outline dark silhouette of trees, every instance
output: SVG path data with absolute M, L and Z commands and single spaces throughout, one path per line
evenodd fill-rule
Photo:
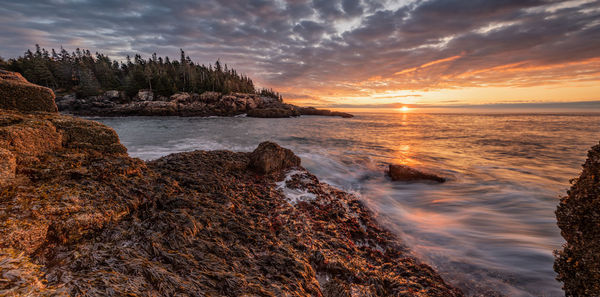
M 93 96 L 108 90 L 124 90 L 128 96 L 133 96 L 141 89 L 151 89 L 158 95 L 169 96 L 177 92 L 190 92 L 201 93 L 205 91 L 211 91 L 220 92 L 224 94 L 233 92 L 250 93 L 255 93 L 279 99 L 280 95 L 271 89 L 256 90 L 252 81 L 249 77 L 240 74 L 224 65 L 218 60 L 212 65 L 207 66 L 196 64 L 181 49 L 179 61 L 172 61 L 167 57 L 158 57 L 155 53 L 148 59 L 143 59 L 138 53 L 132 58 L 127 56 L 126 61 L 119 63 L 100 53 L 91 54 L 89 50 L 78 49 L 70 53 L 64 49 L 48 51 L 36 45 L 35 52 L 27 50 L 22 57 L 5 61 L 0 58 L 0 67 L 12 71 L 20 72 L 25 78 L 34 83 L 49 87 L 58 92 L 75 92 L 80 96 Z

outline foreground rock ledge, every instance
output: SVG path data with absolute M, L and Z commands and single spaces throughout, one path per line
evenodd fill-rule
M 600 296 L 600 145 L 596 145 L 588 152 L 588 156 L 580 176 L 573 180 L 573 184 L 566 197 L 562 198 L 556 211 L 556 215 L 561 234 L 567 242 L 561 250 L 556 252 L 554 268 L 558 274 L 557 279 L 564 284 L 563 288 L 567 296 Z

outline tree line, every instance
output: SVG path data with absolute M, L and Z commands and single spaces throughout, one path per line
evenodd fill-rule
M 207 91 L 220 92 L 224 94 L 233 92 L 254 93 L 275 98 L 282 99 L 280 94 L 270 89 L 263 89 L 257 90 L 250 78 L 237 72 L 217 60 L 214 65 L 205 66 L 195 63 L 180 49 L 180 60 L 172 60 L 168 57 L 158 57 L 155 52 L 149 59 L 143 59 L 138 53 L 132 58 L 127 56 L 126 61 L 120 62 L 110 59 L 107 55 L 99 53 L 92 55 L 90 51 L 77 48 L 74 52 L 70 53 L 63 48 L 57 51 L 53 48 L 49 51 L 37 45 L 35 51 L 27 50 L 24 55 L 14 59 L 4 60 L 0 57 L 0 68 L 21 73 L 28 81 L 54 89 L 58 93 L 74 92 L 80 97 L 84 97 L 98 95 L 107 90 L 117 90 L 124 91 L 130 97 L 134 96 L 140 89 L 151 89 L 158 95 L 169 96 L 177 92 L 188 92 L 201 93 Z

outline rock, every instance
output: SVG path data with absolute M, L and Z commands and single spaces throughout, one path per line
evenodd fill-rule
M 588 152 L 588 156 L 580 176 L 572 181 L 572 185 L 566 196 L 562 197 L 556 211 L 557 223 L 566 242 L 563 249 L 555 252 L 554 270 L 558 273 L 557 279 L 563 283 L 563 288 L 567 296 L 600 296 L 600 145 L 596 145 Z
M 5 123 L 0 126 L 0 147 L 10 150 L 20 155 L 29 156 L 39 156 L 48 152 L 61 148 L 62 142 L 62 134 L 58 132 L 55 126 L 49 121 L 28 115 L 22 115 L 12 112 L 4 112 L 0 117 L 0 122 Z
M 291 150 L 281 147 L 277 144 L 272 142 L 262 142 L 250 155 L 250 161 L 248 166 L 253 170 L 260 173 L 265 174 L 296 166 L 300 166 L 301 159 L 294 154 Z
M 170 101 L 181 104 L 183 103 L 187 103 L 191 101 L 192 95 L 186 92 L 180 92 L 182 93 L 177 93 L 170 96 Z
M 9 109 L 27 112 L 35 111 L 50 112 L 57 112 L 58 110 L 57 106 L 55 103 L 55 97 L 54 93 L 51 89 L 30 83 L 18 73 L 0 70 L 0 109 Z
M 334 111 L 323 109 L 317 109 L 313 107 L 298 107 L 299 110 L 302 115 L 308 115 L 329 116 L 339 116 L 345 118 L 351 118 L 354 116 L 351 114 L 342 112 Z
M 16 159 L 14 155 L 9 151 L 0 147 L 0 187 L 6 184 L 15 178 L 16 166 Z
M 268 118 L 287 118 L 301 115 L 298 111 L 290 109 L 276 108 L 258 108 L 247 111 L 247 117 Z
M 62 145 L 66 147 L 94 150 L 110 154 L 124 154 L 127 150 L 120 142 L 117 133 L 111 128 L 100 123 L 71 117 L 63 117 L 59 118 L 51 119 L 51 121 L 61 133 L 63 135 L 62 139 L 63 139 Z
M 104 93 L 104 97 L 105 96 L 110 99 L 119 99 L 120 97 L 120 92 L 116 90 L 109 90 Z
M 140 89 L 135 97 L 136 102 L 137 101 L 153 101 L 154 99 L 154 94 L 152 90 L 144 89 Z
M 390 164 L 389 167 L 388 174 L 393 181 L 407 181 L 428 180 L 442 183 L 446 181 L 446 179 L 442 177 L 433 174 L 427 173 L 422 172 L 404 165 L 396 165 Z
M 221 97 L 221 94 L 217 92 L 204 92 L 199 96 L 201 101 L 207 103 L 209 103 L 218 102 Z

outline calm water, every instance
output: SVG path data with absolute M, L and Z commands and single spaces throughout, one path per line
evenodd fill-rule
M 568 189 L 569 179 L 577 176 L 589 148 L 600 140 L 600 115 L 502 115 L 410 114 L 361 114 L 351 119 L 323 117 L 304 117 L 288 119 L 224 118 L 156 118 L 140 117 L 118 118 L 93 118 L 114 127 L 132 156 L 150 159 L 180 151 L 226 149 L 236 151 L 252 151 L 261 141 L 272 140 L 295 151 L 302 159 L 302 164 L 322 180 L 343 189 L 357 193 L 377 215 L 381 223 L 398 234 L 414 251 L 416 255 L 439 270 L 446 279 L 473 296 L 488 296 L 500 293 L 509 296 L 564 296 L 552 270 L 553 258 L 552 251 L 560 247 L 563 241 L 555 224 L 554 210 L 559 198 Z M 450 178 L 450 182 L 440 185 L 417 183 L 392 183 L 383 174 L 388 163 L 401 163 L 439 173 Z

